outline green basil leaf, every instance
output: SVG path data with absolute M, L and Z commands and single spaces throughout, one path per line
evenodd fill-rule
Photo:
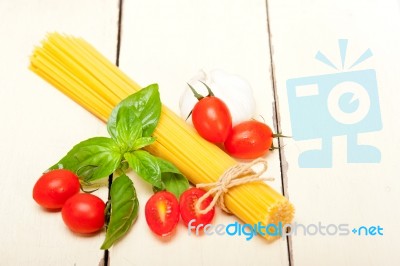
M 113 173 L 116 174 L 118 176 L 125 174 L 129 168 L 129 163 L 126 161 L 122 161 L 120 164 L 119 168 Z
M 127 175 L 121 175 L 115 179 L 112 183 L 110 192 L 111 202 L 111 213 L 109 223 L 107 228 L 106 237 L 100 249 L 109 249 L 115 242 L 126 234 L 133 224 L 136 219 L 138 215 L 139 204 L 135 189 L 133 183 Z
M 74 172 L 82 179 L 86 182 L 109 176 L 111 174 L 118 168 L 121 162 L 121 154 L 119 149 L 114 140 L 104 137 L 95 137 L 81 142 L 76 145 L 58 162 L 49 169 L 57 169 L 61 166 L 62 168 L 70 170 Z
M 132 146 L 132 150 L 137 150 L 147 146 L 155 142 L 156 138 L 152 137 L 142 137 L 135 140 Z
M 178 168 L 168 161 L 162 159 L 157 157 L 157 162 L 160 168 L 161 172 L 162 181 L 164 184 L 166 190 L 172 193 L 179 199 L 180 195 L 186 190 L 189 188 L 189 183 L 185 176 L 180 172 Z
M 165 172 L 167 173 L 162 173 L 162 180 L 165 186 L 166 190 L 172 193 L 179 199 L 181 194 L 189 188 L 189 183 L 185 176 L 181 174 L 172 173 L 170 172 Z
M 142 136 L 148 137 L 151 136 L 157 125 L 161 114 L 161 102 L 157 84 L 152 84 L 147 87 L 142 89 L 123 100 L 114 108 L 109 118 L 107 126 L 108 131 L 111 136 L 115 136 L 117 128 L 117 122 L 118 112 L 121 107 L 125 107 L 131 109 L 142 124 Z
M 131 168 L 143 179 L 152 185 L 158 188 L 162 188 L 163 184 L 161 178 L 161 171 L 158 165 L 158 159 L 146 151 L 142 150 L 139 150 L 128 153 L 124 153 L 124 157 L 128 162 Z
M 177 167 L 175 165 L 168 161 L 160 158 L 159 157 L 155 157 L 157 158 L 157 163 L 159 166 L 162 173 L 170 172 L 171 173 L 181 174 L 181 173 Z
M 137 139 L 141 137 L 142 133 L 142 124 L 136 116 L 132 109 L 124 106 L 121 106 L 118 111 L 117 115 L 116 126 L 116 130 L 111 132 L 112 133 L 112 137 L 119 145 L 123 151 L 123 153 L 132 149 L 134 143 Z

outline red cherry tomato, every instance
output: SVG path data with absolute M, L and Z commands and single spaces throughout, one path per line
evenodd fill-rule
M 195 206 L 198 199 L 206 193 L 206 191 L 202 189 L 196 188 L 190 188 L 183 193 L 180 198 L 180 207 L 181 215 L 182 219 L 187 226 L 191 225 L 193 229 L 200 224 L 204 225 L 209 224 L 212 220 L 214 216 L 215 212 L 215 208 L 214 207 L 208 212 L 204 214 L 197 213 Z M 201 203 L 200 209 L 205 209 L 210 204 L 213 199 L 210 195 Z
M 65 223 L 69 229 L 77 233 L 86 234 L 93 233 L 103 228 L 105 221 L 105 203 L 98 197 L 94 195 L 86 193 L 80 193 L 82 194 L 77 194 L 69 199 L 68 199 L 62 209 L 62 217 Z
M 194 107 L 192 111 L 192 118 L 193 124 L 198 133 L 205 139 L 213 143 L 223 143 L 226 139 L 232 127 L 232 120 L 231 115 L 228 108 L 224 102 L 218 98 L 214 96 L 208 96 L 201 99 Z
M 226 151 L 231 155 L 238 158 L 245 159 L 253 159 L 262 156 L 268 152 L 272 145 L 273 137 L 273 133 L 271 129 L 265 124 L 257 121 L 246 121 L 235 126 L 224 143 Z
M 38 180 L 34 186 L 33 191 L 33 197 L 36 202 L 40 205 L 45 208 L 52 209 L 60 209 L 69 198 L 74 195 L 78 193 L 80 189 L 80 185 L 78 177 L 72 172 L 68 170 L 60 169 L 56 169 L 58 170 L 53 170 L 42 175 Z
M 175 196 L 171 193 L 166 191 L 161 191 L 154 194 L 147 202 L 145 208 L 145 217 L 148 225 L 151 230 L 156 234 L 160 236 L 167 236 L 171 234 L 176 227 L 178 223 L 179 219 L 179 205 L 178 201 Z

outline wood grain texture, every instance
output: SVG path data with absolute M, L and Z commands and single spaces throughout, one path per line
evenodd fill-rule
M 1 236 L 0 253 L 1 265 L 97 265 L 103 256 L 100 246 L 104 237 L 103 233 L 88 237 L 82 237 L 71 233 L 64 224 L 59 212 L 47 212 L 38 207 L 32 199 L 32 189 L 34 184 L 44 170 L 60 158 L 76 143 L 87 138 L 105 133 L 104 124 L 28 70 L 29 58 L 34 46 L 39 44 L 47 32 L 57 31 L 84 37 L 94 45 L 111 60 L 115 61 L 116 50 L 118 5 L 117 1 L 94 1 L 90 0 L 58 1 L 48 1 L 40 0 L 26 1 L 0 1 L 1 62 L 0 67 L 0 114 L 1 118 L 0 145 L 0 167 L 1 171 L 0 186 Z M 107 189 L 96 192 L 104 199 L 107 197 Z
M 308 225 L 321 223 L 326 226 L 330 224 L 348 224 L 349 230 L 363 226 L 383 226 L 383 236 L 357 236 L 351 232 L 348 236 L 331 236 L 325 235 L 305 236 L 302 232 L 293 237 L 293 256 L 295 265 L 391 265 L 400 259 L 395 243 L 399 236 L 396 224 L 400 216 L 396 203 L 400 200 L 399 192 L 400 184 L 397 171 L 397 155 L 400 145 L 399 139 L 392 134 L 398 130 L 396 106 L 399 102 L 397 65 L 400 59 L 399 46 L 399 7 L 397 1 L 269 1 L 274 65 L 275 69 L 282 127 L 284 133 L 294 135 L 294 139 L 285 139 L 284 153 L 286 158 L 289 195 L 291 200 L 297 208 L 296 222 Z M 345 132 L 340 136 L 333 136 L 332 166 L 325 168 L 301 168 L 297 159 L 303 151 L 321 148 L 321 139 L 296 140 L 290 115 L 287 81 L 294 78 L 317 76 L 320 92 L 331 87 L 323 87 L 325 74 L 337 74 L 334 78 L 340 81 L 340 75 L 352 71 L 360 71 L 370 69 L 376 71 L 376 76 L 383 129 L 358 134 L 359 143 L 376 146 L 381 151 L 381 159 L 379 163 L 348 163 L 348 146 Z M 346 62 L 342 71 L 338 39 L 348 39 Z M 335 65 L 339 66 L 337 70 L 315 60 L 316 51 L 322 51 Z M 352 63 L 369 47 L 374 56 L 349 70 Z M 324 111 L 320 109 L 308 118 L 313 120 Z M 310 110 L 311 105 L 319 106 L 317 102 L 296 111 Z M 372 119 L 366 127 L 372 127 L 377 120 Z M 330 100 L 318 98 L 314 101 L 324 101 L 328 104 Z M 350 133 L 353 124 L 349 122 L 347 129 Z M 324 135 L 328 137 L 329 132 L 324 131 Z M 359 104 L 366 99 L 361 97 Z M 372 102 L 377 98 L 370 96 Z M 341 125 L 337 123 L 333 130 Z

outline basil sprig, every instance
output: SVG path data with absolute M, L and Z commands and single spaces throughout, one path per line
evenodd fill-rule
M 56 169 L 61 167 L 75 172 L 84 183 L 107 177 L 115 172 L 122 174 L 113 181 L 110 192 L 111 204 L 110 220 L 106 235 L 106 239 L 101 248 L 106 249 L 112 246 L 115 241 L 123 236 L 130 229 L 138 214 L 138 202 L 134 186 L 131 180 L 124 174 L 128 166 L 141 178 L 153 186 L 154 191 L 167 190 L 179 197 L 182 192 L 188 188 L 189 184 L 187 180 L 177 168 L 169 162 L 153 155 L 141 149 L 155 142 L 155 138 L 151 136 L 159 121 L 162 107 L 157 84 L 153 84 L 133 94 L 122 101 L 113 109 L 108 121 L 107 127 L 110 137 L 95 137 L 81 142 L 74 146 L 60 161 L 49 168 Z

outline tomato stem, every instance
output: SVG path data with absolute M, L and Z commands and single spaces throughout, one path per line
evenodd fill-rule
M 273 151 L 277 149 L 280 149 L 280 147 L 276 146 L 275 147 L 273 143 L 269 149 L 271 151 Z
M 185 121 L 187 121 L 191 115 L 193 111 L 192 109 L 186 118 Z
M 287 136 L 282 134 L 283 133 L 274 133 L 276 134 L 272 134 L 273 138 L 281 138 L 279 137 L 286 138 L 291 138 L 291 136 Z M 278 149 L 280 149 L 284 146 L 274 146 L 274 145 L 273 143 L 269 149 L 271 151 Z
M 216 96 L 214 94 L 207 84 L 202 81 L 199 81 L 203 84 L 204 84 L 207 89 L 208 93 L 207 97 L 214 96 Z
M 274 145 L 273 143 L 269 149 L 271 151 L 283 148 L 285 145 L 283 146 L 274 146 Z
M 282 134 L 283 133 L 275 133 L 277 134 L 273 134 L 273 138 L 281 138 L 279 137 L 287 138 L 291 138 L 291 136 L 287 136 Z
M 203 96 L 196 91 L 188 82 L 187 84 L 193 93 L 193 94 L 199 101 L 205 97 Z

